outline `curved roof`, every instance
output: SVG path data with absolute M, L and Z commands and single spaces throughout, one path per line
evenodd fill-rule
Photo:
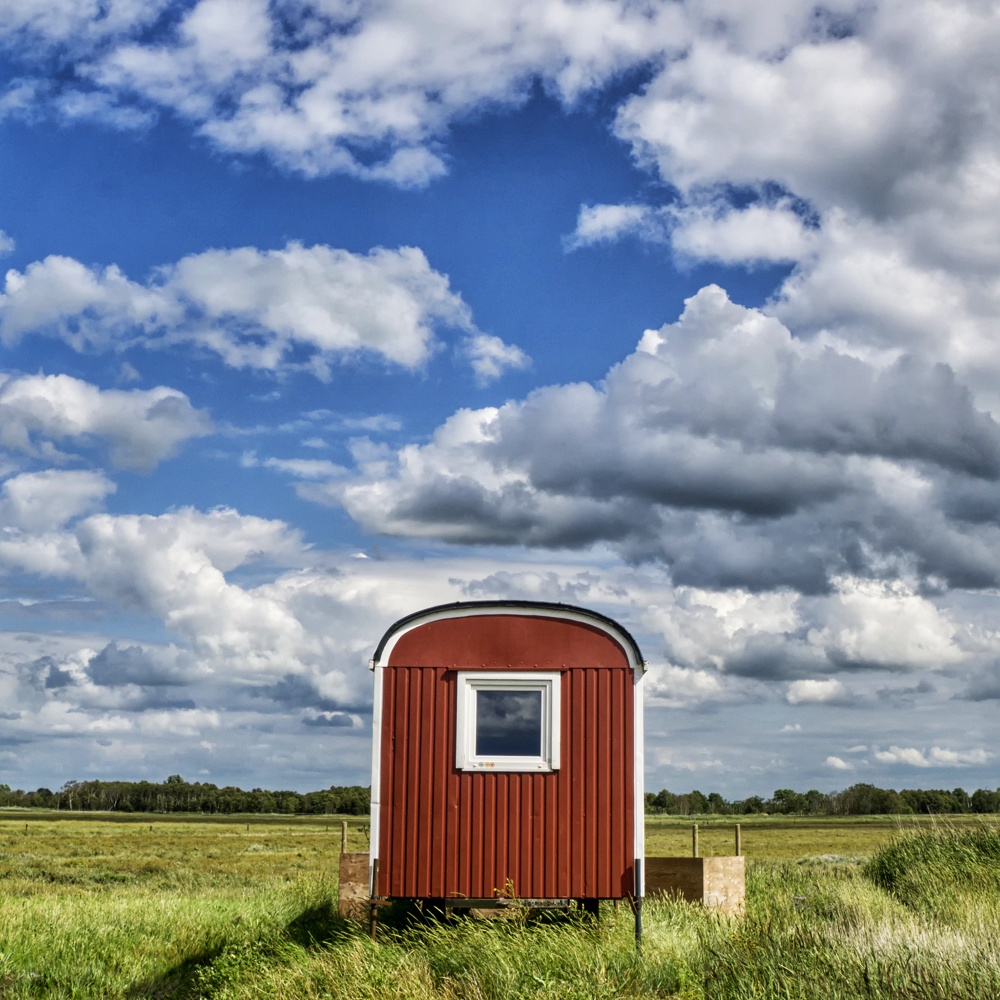
M 599 612 L 577 606 L 562 603 L 520 600 L 455 602 L 434 606 L 410 614 L 396 621 L 382 636 L 371 661 L 372 668 L 389 658 L 392 648 L 401 635 L 427 622 L 448 618 L 495 614 L 513 615 L 520 614 L 580 621 L 598 628 L 607 633 L 623 647 L 633 671 L 644 672 L 645 666 L 640 650 L 633 636 L 615 620 Z

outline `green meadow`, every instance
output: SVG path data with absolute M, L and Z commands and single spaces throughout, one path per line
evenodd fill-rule
M 748 859 L 747 914 L 742 919 L 724 917 L 675 901 L 645 901 L 643 955 L 635 956 L 632 911 L 605 903 L 597 921 L 573 912 L 555 917 L 515 911 L 493 921 L 470 918 L 436 922 L 402 914 L 387 918 L 374 945 L 361 928 L 336 917 L 336 890 L 342 818 L 113 816 L 0 811 L 0 1000 L 31 997 L 162 998 L 439 998 L 481 1000 L 508 998 L 674 997 L 713 1000 L 764 998 L 949 998 L 1000 998 L 1000 828 L 993 819 L 809 818 L 742 818 L 742 848 Z M 647 853 L 687 855 L 691 849 L 691 819 L 649 817 Z M 699 820 L 699 850 L 705 855 L 732 853 L 734 822 L 714 818 Z M 351 818 L 348 850 L 367 850 L 367 826 Z

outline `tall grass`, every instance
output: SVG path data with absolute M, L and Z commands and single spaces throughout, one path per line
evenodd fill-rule
M 864 870 L 874 883 L 908 905 L 927 913 L 940 914 L 950 911 L 949 900 L 988 895 L 1000 898 L 1000 827 L 984 823 L 974 826 L 957 828 L 943 823 L 916 835 L 900 835 L 870 859 Z
M 850 860 L 758 861 L 749 865 L 747 913 L 743 919 L 720 916 L 683 902 L 646 900 L 643 957 L 636 957 L 631 909 L 603 904 L 598 921 L 574 912 L 544 918 L 520 911 L 485 921 L 471 917 L 437 922 L 413 916 L 387 920 L 374 944 L 362 929 L 337 918 L 334 875 L 339 838 L 322 841 L 293 827 L 250 832 L 219 825 L 213 838 L 202 828 L 128 840 L 119 851 L 100 828 L 81 833 L 72 844 L 62 838 L 0 838 L 0 1000 L 32 997 L 185 1000 L 317 1000 L 321 998 L 424 1000 L 557 1000 L 672 997 L 690 1000 L 981 1000 L 1000 997 L 1000 831 L 995 827 L 932 827 L 896 837 L 864 863 Z M 154 854 L 160 865 L 144 868 Z
M 960 928 L 927 918 L 873 883 L 859 865 L 805 867 L 785 864 L 758 869 L 751 880 L 747 920 L 725 935 L 709 928 L 704 937 L 705 996 L 724 998 L 794 998 L 798 1000 L 853 1000 L 969 1000 L 1000 997 L 1000 961 L 993 944 L 1000 917 L 996 899 L 977 899 L 981 923 Z

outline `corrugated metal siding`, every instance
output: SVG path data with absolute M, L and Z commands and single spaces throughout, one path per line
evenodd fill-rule
M 623 653 L 605 634 L 578 624 L 535 619 L 463 619 L 457 658 L 446 629 L 435 628 L 419 642 L 428 625 L 412 631 L 398 645 L 384 676 L 382 755 L 382 803 L 378 894 L 417 898 L 492 897 L 497 891 L 532 898 L 621 898 L 632 890 L 633 678 Z M 562 677 L 562 768 L 551 774 L 460 772 L 454 768 L 456 667 L 565 668 Z

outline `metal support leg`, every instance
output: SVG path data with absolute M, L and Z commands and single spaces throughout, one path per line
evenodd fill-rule
M 643 884 L 642 873 L 643 859 L 635 859 L 635 894 L 633 899 L 633 903 L 635 918 L 635 933 L 636 951 L 637 957 L 641 957 L 642 941 L 642 897 L 641 893 Z
M 369 920 L 369 932 L 372 942 L 376 941 L 377 933 L 377 908 L 378 904 L 375 898 L 378 894 L 379 859 L 377 858 L 373 861 L 372 870 L 372 879 L 370 909 Z

